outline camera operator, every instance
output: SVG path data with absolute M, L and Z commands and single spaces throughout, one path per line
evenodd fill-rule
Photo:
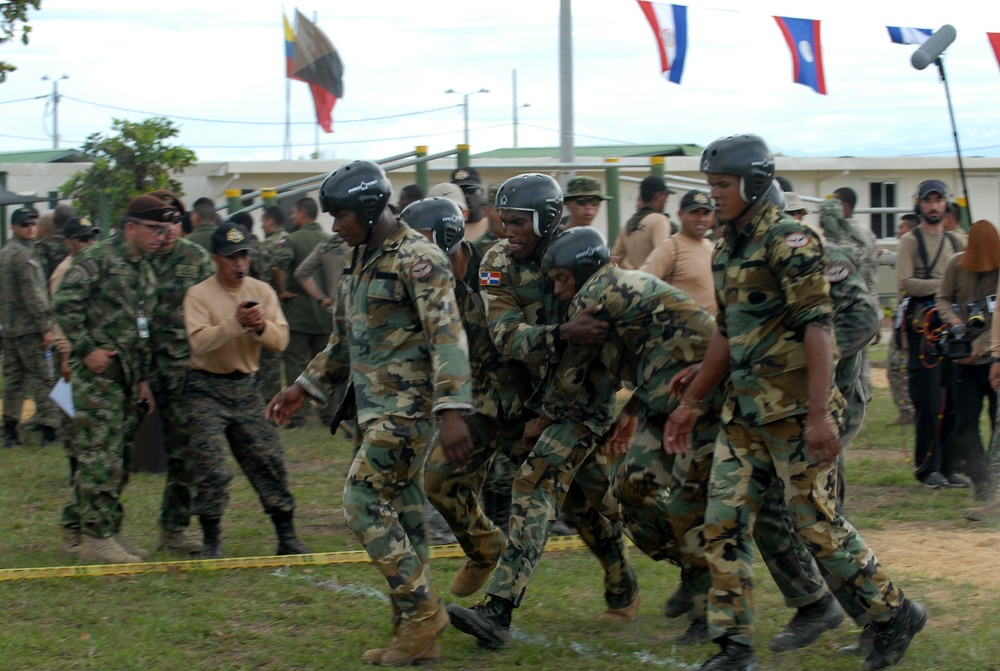
M 900 289 L 907 299 L 902 326 L 908 350 L 908 376 L 909 390 L 915 413 L 915 475 L 926 487 L 935 489 L 944 486 L 968 486 L 968 482 L 951 484 L 944 474 L 946 442 L 938 437 L 947 435 L 939 423 L 948 365 L 924 336 L 921 316 L 931 307 L 949 258 L 964 247 L 957 237 L 943 229 L 942 223 L 950 193 L 944 183 L 938 180 L 926 180 L 918 186 L 915 196 L 915 212 L 921 216 L 921 223 L 900 239 L 897 256 L 897 273 Z M 946 407 L 944 417 L 949 416 Z
M 948 260 L 936 297 L 936 305 L 941 321 L 950 325 L 944 340 L 945 351 L 953 360 L 952 376 L 950 388 L 955 408 L 954 422 L 951 432 L 945 438 L 948 442 L 949 461 L 972 478 L 977 500 L 986 500 L 989 479 L 988 462 L 980 435 L 979 424 L 984 398 L 988 400 L 991 428 L 996 419 L 997 394 L 990 382 L 991 354 L 991 326 L 1000 266 L 1000 237 L 995 226 L 987 220 L 979 220 L 970 228 L 967 249 Z M 955 482 L 957 475 L 947 471 L 946 476 L 950 482 Z M 969 351 L 971 356 L 959 357 Z

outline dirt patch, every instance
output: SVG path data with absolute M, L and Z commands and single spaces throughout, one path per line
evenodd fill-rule
M 972 584 L 995 591 L 1000 591 L 1000 573 L 995 570 L 997 557 L 1000 553 L 1000 529 L 993 527 L 978 527 L 971 529 L 955 529 L 952 523 L 942 522 L 925 523 L 895 523 L 891 529 L 864 530 L 864 538 L 876 552 L 879 559 L 893 575 L 900 573 L 910 573 Z

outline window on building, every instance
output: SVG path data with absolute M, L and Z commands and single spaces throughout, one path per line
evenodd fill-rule
M 870 182 L 870 206 L 874 208 L 897 207 L 897 184 L 893 182 Z M 898 214 L 894 213 L 871 213 L 871 229 L 878 239 L 895 237 Z

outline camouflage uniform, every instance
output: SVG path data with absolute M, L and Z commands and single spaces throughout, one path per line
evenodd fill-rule
M 519 469 L 513 484 L 510 535 L 506 549 L 485 591 L 489 594 L 507 599 L 519 606 L 560 507 L 605 569 L 605 598 L 610 608 L 628 607 L 638 589 L 634 572 L 628 561 L 621 530 L 597 510 L 597 503 L 606 497 L 610 486 L 610 464 L 598 451 L 603 426 L 610 422 L 613 408 L 613 389 L 611 403 L 596 403 L 587 411 L 546 429 Z M 552 292 L 552 284 L 535 259 L 516 260 L 511 253 L 507 240 L 499 241 L 486 253 L 480 267 L 482 291 L 494 344 L 502 355 L 524 362 L 532 373 L 536 394 L 542 389 L 548 365 L 555 361 L 561 347 L 556 331 L 565 311 Z M 541 399 L 528 400 L 529 409 L 538 412 Z
M 604 413 L 588 412 L 592 406 L 614 406 L 614 393 L 621 380 L 635 385 L 634 397 L 644 421 L 641 433 L 657 434 L 662 442 L 662 426 L 675 404 L 666 390 L 672 377 L 688 365 L 702 360 L 715 327 L 711 315 L 682 291 L 648 274 L 621 270 L 608 263 L 584 283 L 569 307 L 569 318 L 598 305 L 605 306 L 596 316 L 612 326 L 607 340 L 599 348 L 568 344 L 546 390 L 543 415 L 559 422 L 578 414 L 597 417 Z M 629 450 L 613 492 L 615 503 L 598 511 L 623 526 L 637 547 L 653 558 L 681 562 L 667 510 L 667 497 L 672 481 L 673 459 L 651 440 L 637 439 L 634 448 Z M 596 433 L 603 436 L 611 424 L 598 425 Z
M 836 470 L 836 512 L 842 515 L 846 489 L 844 456 L 847 448 L 860 431 L 865 417 L 867 401 L 860 375 L 861 353 L 871 341 L 880 323 L 879 303 L 854 264 L 849 250 L 842 245 L 824 243 L 831 300 L 834 312 L 833 325 L 840 357 L 834 372 L 834 384 L 844 397 L 846 402 L 840 429 L 840 450 Z M 787 607 L 797 608 L 813 603 L 825 594 L 823 575 L 828 576 L 829 587 L 844 609 L 860 626 L 870 621 L 865 611 L 840 584 L 815 563 L 807 547 L 797 535 L 776 482 L 768 491 L 754 533 L 755 540 L 772 577 L 784 596 Z
M 869 293 L 875 298 L 877 306 L 879 293 L 878 280 L 879 263 L 876 254 L 877 240 L 872 230 L 846 218 L 842 201 L 836 198 L 828 198 L 820 206 L 820 223 L 828 243 L 845 247 L 843 254 L 849 257 L 865 282 Z M 872 389 L 868 349 L 866 345 L 859 352 L 857 365 L 861 388 L 859 392 L 863 395 L 866 406 L 872 399 Z
M 39 425 L 53 429 L 60 425 L 59 410 L 47 395 L 55 381 L 49 375 L 42 342 L 42 335 L 53 330 L 53 312 L 46 279 L 35 256 L 35 242 L 14 236 L 0 252 L 0 323 L 3 329 L 3 378 L 4 382 L 3 411 L 5 425 L 15 427 L 20 419 L 24 398 L 30 392 L 34 397 Z
M 69 256 L 69 250 L 65 243 L 65 237 L 59 233 L 55 233 L 47 237 L 36 241 L 35 246 L 35 253 L 44 273 L 45 278 L 49 278 L 55 269 L 65 258 Z
M 304 370 L 312 358 L 325 347 L 331 331 L 331 318 L 329 312 L 307 294 L 294 276 L 295 269 L 313 250 L 316 246 L 330 237 L 314 222 L 302 227 L 288 235 L 275 249 L 271 264 L 283 270 L 286 291 L 299 295 L 282 301 L 282 308 L 290 328 L 290 342 L 283 354 L 287 379 L 292 380 Z M 312 276 L 319 287 L 326 286 L 320 268 Z M 324 408 L 321 418 L 328 425 L 333 413 L 331 408 Z M 301 417 L 297 422 L 293 417 L 293 424 L 302 422 Z
M 490 335 L 481 291 L 479 269 L 482 255 L 475 243 L 462 242 L 470 261 L 464 278 L 456 282 L 455 293 L 468 341 L 473 400 L 477 412 L 467 418 L 475 449 L 464 469 L 457 470 L 448 464 L 440 444 L 434 447 L 428 458 L 425 476 L 425 486 L 429 500 L 446 520 L 469 559 L 480 564 L 491 563 L 503 549 L 506 539 L 501 522 L 483 514 L 480 503 L 505 498 L 508 510 L 515 467 L 506 466 L 515 462 L 520 463 L 526 454 L 521 440 L 525 422 L 535 415 L 524 408 L 524 402 L 531 394 L 531 377 L 524 364 L 501 356 L 495 347 Z M 496 473 L 497 460 L 503 457 L 505 473 Z
M 183 299 L 188 288 L 212 276 L 215 270 L 209 254 L 199 246 L 184 239 L 177 239 L 170 251 L 151 255 L 150 261 L 157 279 L 157 305 L 152 314 L 150 325 L 153 354 L 151 386 L 161 418 L 163 443 L 166 459 L 167 473 L 159 523 L 165 531 L 181 531 L 189 526 L 193 460 L 189 445 L 189 434 L 192 426 L 203 429 L 189 417 L 185 393 L 188 368 L 189 344 L 184 324 Z
M 136 409 L 138 383 L 149 378 L 152 355 L 151 341 L 139 333 L 138 319 L 151 317 L 156 306 L 156 276 L 145 257 L 133 258 L 123 234 L 112 238 L 94 243 L 78 254 L 55 295 L 55 308 L 58 322 L 72 347 L 75 446 L 78 452 L 79 468 L 76 490 L 80 505 L 81 532 L 94 537 L 107 537 L 119 532 L 124 514 L 120 498 L 128 477 L 129 446 L 140 418 Z M 95 374 L 82 363 L 84 358 L 97 348 L 118 351 L 102 374 Z
M 892 617 L 903 598 L 853 527 L 833 510 L 835 468 L 814 463 L 806 450 L 804 435 L 809 387 L 804 342 L 807 327 L 832 328 L 830 291 L 820 242 L 808 228 L 783 216 L 775 205 L 762 206 L 740 233 L 731 224 L 712 255 L 719 309 L 716 322 L 728 342 L 730 367 L 726 383 L 727 400 L 723 410 L 723 432 L 716 446 L 705 525 L 706 557 L 713 575 L 708 607 L 710 636 L 752 646 L 752 532 L 765 490 L 776 477 L 782 482 L 787 507 L 796 531 L 832 578 L 842 583 L 875 621 Z M 844 400 L 831 384 L 829 399 L 831 411 L 838 415 Z
M 267 402 L 277 394 L 283 386 L 282 374 L 283 352 L 272 352 L 264 348 L 261 352 L 259 368 L 257 378 L 263 399 Z M 287 237 L 288 233 L 282 229 L 276 229 L 263 240 L 258 246 L 252 261 L 252 266 L 257 277 L 273 287 L 271 269 L 273 265 L 274 255 L 278 247 Z
M 467 339 L 458 313 L 450 264 L 442 251 L 403 223 L 366 260 L 363 247 L 350 250 L 338 295 L 336 315 L 328 346 L 318 354 L 296 382 L 316 399 L 328 400 L 338 384 L 350 378 L 354 388 L 359 429 L 364 433 L 364 440 L 348 473 L 344 495 L 345 518 L 354 533 L 388 582 L 393 606 L 405 618 L 416 617 L 431 594 L 428 548 L 423 527 L 423 469 L 428 449 L 435 443 L 436 415 L 443 410 L 472 408 Z

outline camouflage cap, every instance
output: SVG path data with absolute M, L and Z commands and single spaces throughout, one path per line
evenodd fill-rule
M 228 256 L 240 251 L 251 249 L 250 241 L 245 232 L 239 225 L 229 222 L 224 222 L 218 226 L 212 235 L 211 239 L 212 253 L 222 256 Z
M 808 211 L 808 209 L 798 194 L 794 192 L 784 192 L 784 196 L 786 201 L 786 205 L 783 212 L 792 213 L 800 211 Z
M 609 197 L 602 192 L 602 187 L 600 181 L 595 178 L 580 176 L 572 179 L 568 182 L 565 197 L 568 200 L 575 197 L 584 196 L 595 196 L 608 201 Z
M 689 190 L 682 198 L 679 209 L 683 212 L 691 212 L 704 209 L 711 211 L 713 208 L 710 198 L 704 192 L 697 190 Z
M 39 218 L 39 212 L 33 207 L 22 207 L 15 210 L 12 215 L 11 224 L 16 226 L 29 221 L 36 220 Z

